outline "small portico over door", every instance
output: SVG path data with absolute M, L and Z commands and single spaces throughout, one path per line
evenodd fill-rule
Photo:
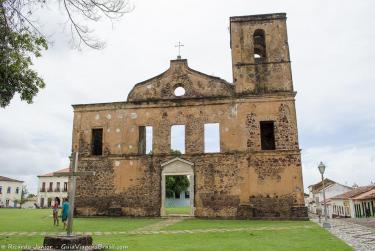
M 165 201 L 166 203 L 166 176 L 187 176 L 189 180 L 190 184 L 189 190 L 190 196 L 189 201 L 190 199 L 190 216 L 194 216 L 194 168 L 193 170 L 194 164 L 191 162 L 177 157 L 160 165 L 162 169 L 161 177 L 161 203 L 160 216 L 166 216 Z

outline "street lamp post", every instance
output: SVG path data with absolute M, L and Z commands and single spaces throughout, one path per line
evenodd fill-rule
M 326 228 L 330 228 L 331 226 L 327 219 L 327 209 L 325 193 L 325 189 L 324 176 L 323 177 L 325 170 L 326 166 L 322 163 L 324 162 L 320 162 L 319 166 L 318 167 L 319 171 L 321 174 L 322 183 L 323 187 L 323 193 L 324 209 L 324 213 L 325 219 L 323 223 L 323 227 Z

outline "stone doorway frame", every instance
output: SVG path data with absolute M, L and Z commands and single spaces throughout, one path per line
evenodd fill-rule
M 186 175 L 188 178 L 190 183 L 190 187 L 189 191 L 190 195 L 190 207 L 191 209 L 190 216 L 194 216 L 195 207 L 194 206 L 194 190 L 195 192 L 194 185 L 194 163 L 177 157 L 162 164 L 161 165 L 162 170 L 161 175 L 161 205 L 160 214 L 163 218 L 163 216 L 167 216 L 165 208 L 165 203 L 166 199 L 165 197 L 166 193 L 166 189 L 165 185 L 166 181 L 166 176 L 179 175 Z

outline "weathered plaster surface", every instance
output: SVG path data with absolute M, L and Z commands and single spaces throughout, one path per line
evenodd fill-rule
M 86 105 L 74 105 L 74 117 L 72 151 L 80 151 L 80 170 L 92 170 L 97 172 L 96 176 L 78 178 L 77 203 L 77 213 L 85 215 L 112 215 L 116 214 L 132 216 L 159 216 L 161 207 L 161 164 L 175 158 L 170 152 L 171 125 L 182 124 L 186 125 L 185 136 L 185 154 L 178 157 L 193 164 L 195 217 L 273 218 L 303 218 L 307 216 L 304 205 L 301 162 L 296 121 L 294 92 L 292 84 L 286 31 L 285 14 L 273 14 L 264 16 L 237 17 L 231 18 L 231 42 L 233 66 L 234 84 L 196 71 L 189 68 L 186 60 L 172 60 L 170 68 L 160 75 L 136 85 L 129 94 L 127 102 L 122 102 Z M 220 153 L 204 153 L 204 123 L 220 123 Z M 266 31 L 267 58 L 260 62 L 255 62 L 252 55 L 252 32 L 260 27 Z M 276 150 L 261 150 L 259 122 L 274 120 Z M 153 155 L 138 154 L 139 126 L 153 126 Z M 103 156 L 91 156 L 91 132 L 92 128 L 103 128 Z M 179 86 L 185 87 L 185 96 L 175 97 L 172 91 Z

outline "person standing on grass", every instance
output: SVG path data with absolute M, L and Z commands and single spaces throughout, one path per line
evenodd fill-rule
M 68 217 L 69 209 L 70 206 L 67 198 L 65 198 L 63 203 L 62 206 L 62 211 L 61 218 L 62 216 L 62 221 L 64 225 L 63 229 L 65 230 L 67 226 L 67 221 Z
M 53 211 L 53 214 L 54 226 L 59 226 L 58 212 L 59 210 L 60 203 L 60 199 L 57 197 L 55 197 L 54 203 L 52 207 Z

